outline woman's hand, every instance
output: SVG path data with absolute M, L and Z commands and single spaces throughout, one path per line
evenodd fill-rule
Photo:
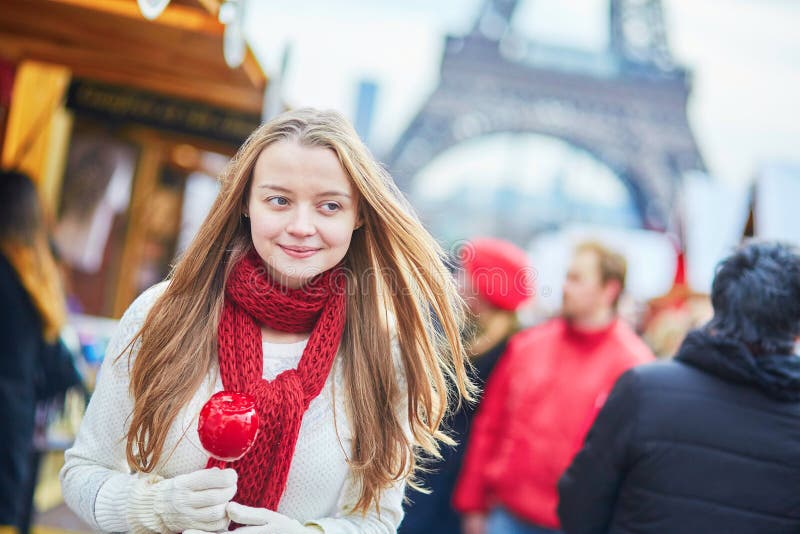
M 147 530 L 161 532 L 167 531 L 180 532 L 192 529 L 214 532 L 226 530 L 229 523 L 226 507 L 236 493 L 238 476 L 234 469 L 223 469 L 214 468 L 201 470 L 167 479 L 162 479 L 155 481 L 141 480 L 132 491 L 128 503 L 128 521 L 133 531 Z
M 323 530 L 315 526 L 304 526 L 299 522 L 277 512 L 262 508 L 249 507 L 232 502 L 227 505 L 227 514 L 229 519 L 234 522 L 243 525 L 233 531 L 239 534 L 319 534 Z M 207 532 L 196 530 L 186 530 L 183 534 L 210 534 Z

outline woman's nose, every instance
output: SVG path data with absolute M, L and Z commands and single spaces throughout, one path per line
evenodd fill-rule
M 313 213 L 307 208 L 301 206 L 294 210 L 293 211 L 292 216 L 286 229 L 289 234 L 303 236 L 313 235 L 315 232 L 315 227 L 313 219 Z

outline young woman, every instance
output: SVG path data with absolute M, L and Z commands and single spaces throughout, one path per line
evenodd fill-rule
M 237 522 L 244 533 L 394 532 L 401 519 L 404 485 L 413 480 L 419 450 L 437 455 L 437 441 L 449 441 L 438 429 L 453 390 L 469 398 L 472 387 L 466 376 L 459 332 L 463 324 L 462 306 L 438 245 L 403 204 L 390 179 L 369 154 L 350 125 L 338 113 L 299 109 L 282 115 L 260 127 L 250 136 L 221 177 L 221 191 L 207 219 L 168 280 L 142 294 L 122 317 L 74 447 L 68 451 L 61 475 L 66 502 L 95 528 L 104 531 L 220 531 Z M 209 459 L 199 443 L 196 417 L 211 393 L 222 389 L 246 392 L 256 398 L 261 423 L 254 448 L 231 465 Z
M 0 526 L 12 526 L 20 533 L 27 533 L 29 529 L 39 456 L 34 447 L 35 416 L 37 403 L 52 398 L 81 382 L 73 363 L 72 357 L 58 336 L 66 318 L 66 307 L 57 267 L 50 250 L 37 190 L 27 175 L 13 171 L 0 171 L 0 407 L 0 427 L 3 437 L 0 441 Z

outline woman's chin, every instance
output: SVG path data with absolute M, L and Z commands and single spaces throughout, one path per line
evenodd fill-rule
M 288 269 L 279 271 L 275 273 L 277 282 L 286 287 L 294 289 L 300 288 L 308 283 L 324 271 L 316 266 L 304 266 L 299 269 Z

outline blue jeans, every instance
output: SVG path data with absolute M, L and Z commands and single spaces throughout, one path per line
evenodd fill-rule
M 492 510 L 489 515 L 487 522 L 486 529 L 486 534 L 560 534 L 560 531 L 553 530 L 527 523 L 513 515 L 505 509 L 499 507 Z

